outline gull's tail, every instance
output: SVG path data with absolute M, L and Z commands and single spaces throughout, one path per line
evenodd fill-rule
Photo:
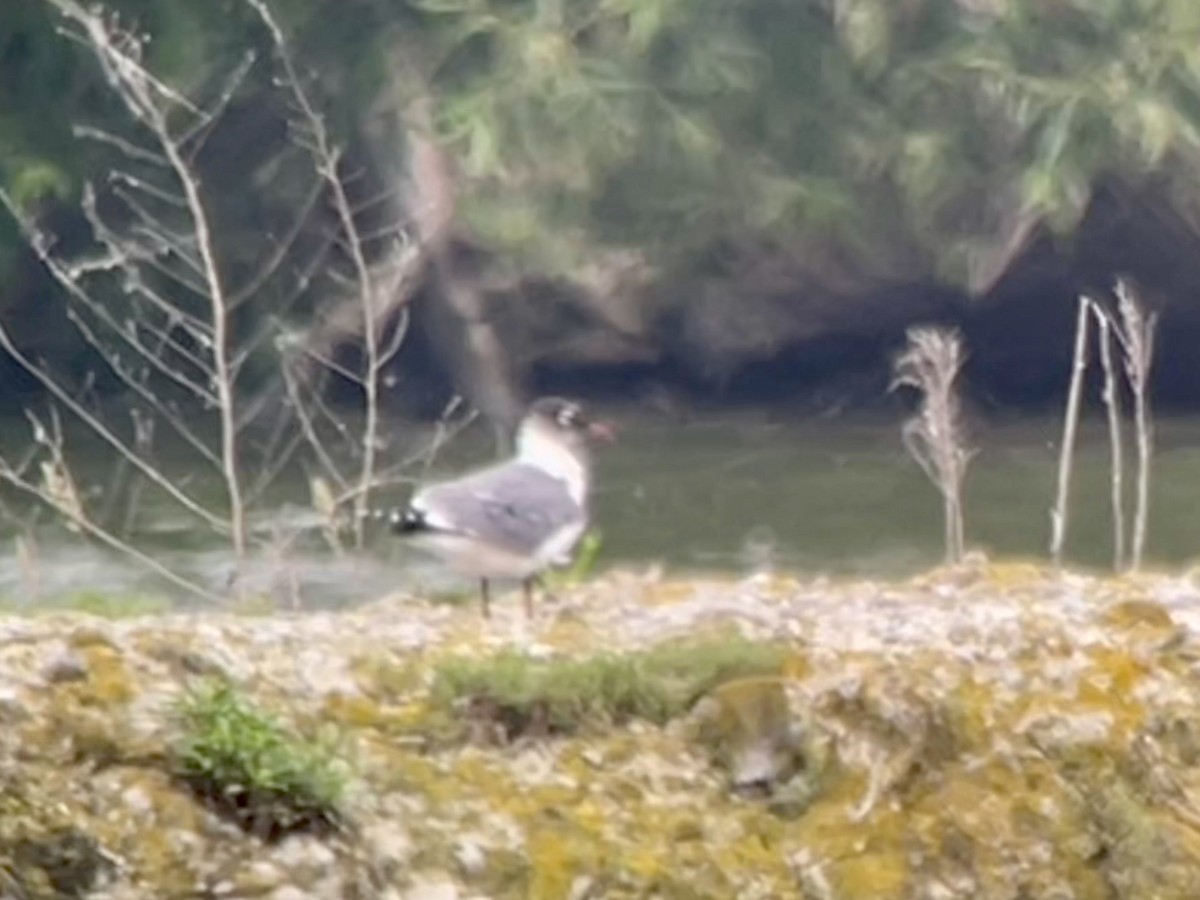
M 429 526 L 422 512 L 410 507 L 406 509 L 393 509 L 388 515 L 388 520 L 391 531 L 396 534 L 402 535 L 429 530 Z

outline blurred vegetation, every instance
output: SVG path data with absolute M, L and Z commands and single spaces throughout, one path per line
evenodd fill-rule
M 160 614 L 170 611 L 170 602 L 166 597 L 155 595 L 105 593 L 99 591 L 84 590 L 52 597 L 0 597 L 0 614 L 58 615 L 64 613 L 82 613 L 110 619 L 127 618 Z
M 404 130 L 382 128 L 417 98 L 430 101 L 433 127 L 458 164 L 456 226 L 494 266 L 529 277 L 558 277 L 630 250 L 650 264 L 663 283 L 784 266 L 784 277 L 870 275 L 924 279 L 982 291 L 1031 227 L 1071 236 L 1097 186 L 1108 181 L 1154 188 L 1186 217 L 1196 214 L 1200 140 L 1200 7 L 1191 0 L 748 0 L 703 5 L 670 0 L 277 0 L 273 3 L 340 139 L 375 161 L 382 182 L 403 171 Z M 117 110 L 88 54 L 56 31 L 56 14 L 48 0 L 17 4 L 0 22 L 0 181 L 25 208 L 73 209 L 83 182 L 103 179 L 112 154 L 72 138 L 73 125 L 120 130 Z M 242 0 L 111 0 L 106 7 L 153 35 L 150 63 L 170 82 L 208 93 L 248 50 L 268 59 L 269 45 Z M 213 151 L 214 180 L 230 165 L 266 170 L 279 163 L 281 137 L 263 140 L 263 123 L 288 119 L 264 66 L 238 88 L 226 156 Z M 285 179 L 270 198 L 229 197 L 224 239 L 235 249 L 263 225 L 264 207 L 280 220 L 304 204 L 304 184 Z M 33 290 L 11 221 L 0 220 L 0 309 Z

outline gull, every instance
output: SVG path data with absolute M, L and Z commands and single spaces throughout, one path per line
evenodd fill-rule
M 454 479 L 427 485 L 416 492 L 406 508 L 391 513 L 392 530 L 463 575 L 479 578 L 483 616 L 490 616 L 489 580 L 498 578 L 519 579 L 522 583 L 526 618 L 533 616 L 532 588 L 541 572 L 549 566 L 565 564 L 589 524 L 588 501 L 591 477 L 590 444 L 593 439 L 611 440 L 613 434 L 606 424 L 588 419 L 579 403 L 558 397 L 544 397 L 535 401 L 522 419 L 516 434 L 516 452 L 512 458 Z

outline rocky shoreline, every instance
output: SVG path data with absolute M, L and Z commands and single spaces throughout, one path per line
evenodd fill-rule
M 113 619 L 65 613 L 0 618 L 0 896 L 6 900 L 59 897 L 446 900 L 474 898 L 805 898 L 811 900 L 934 898 L 1193 898 L 1200 895 L 1200 585 L 1190 574 L 1110 579 L 979 559 L 900 583 L 836 582 L 764 575 L 744 580 L 673 580 L 649 573 L 616 572 L 562 591 L 527 624 L 508 597 L 485 624 L 474 609 L 398 595 L 348 611 L 260 615 L 172 614 Z M 344 781 L 335 828 L 256 834 L 225 814 L 178 776 L 179 704 L 198 683 L 226 683 L 300 739 L 321 741 Z

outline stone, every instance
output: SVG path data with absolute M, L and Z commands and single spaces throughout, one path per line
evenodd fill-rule
M 414 844 L 408 830 L 393 820 L 383 819 L 365 826 L 361 832 L 360 841 L 366 858 L 382 872 L 385 878 L 393 878 L 406 869 L 416 851 Z
M 59 684 L 86 680 L 89 675 L 87 661 L 79 654 L 69 649 L 65 649 L 49 660 L 43 670 L 43 677 L 48 684 Z
M 20 692 L 14 687 L 7 685 L 0 685 L 0 721 L 15 722 L 28 719 L 28 712 L 21 700 Z
M 253 860 L 235 877 L 236 887 L 236 895 L 241 896 L 258 896 L 272 891 L 279 886 L 286 880 L 293 877 L 293 873 L 285 871 L 275 863 L 265 860 Z
M 302 834 L 296 834 L 281 840 L 272 852 L 272 862 L 289 875 L 289 879 L 296 882 L 307 883 L 324 875 L 336 865 L 336 854 L 325 842 L 314 836 Z
M 451 881 L 429 881 L 415 884 L 406 891 L 403 896 L 404 900 L 459 900 L 461 895 L 458 887 Z
M 455 858 L 465 875 L 469 877 L 476 877 L 482 874 L 486 870 L 487 862 L 487 852 L 477 838 L 465 836 L 459 838 L 455 843 L 454 852 Z

